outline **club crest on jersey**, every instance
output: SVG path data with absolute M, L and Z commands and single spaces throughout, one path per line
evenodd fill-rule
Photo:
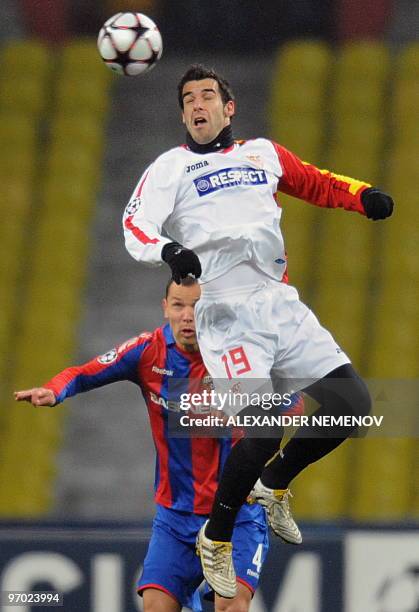
M 265 171 L 261 169 L 255 169 L 247 167 L 233 167 L 222 169 L 199 177 L 193 181 L 199 196 L 201 197 L 218 190 L 238 186 L 245 185 L 253 186 L 263 184 L 267 184 L 267 177 Z
M 141 204 L 141 199 L 140 197 L 136 197 L 131 201 L 130 201 L 126 207 L 124 214 L 129 216 L 135 214 L 135 213 L 139 208 Z
M 111 363 L 117 359 L 118 354 L 116 349 L 113 349 L 98 357 L 97 361 L 102 364 L 107 364 Z
M 249 155 L 245 157 L 249 160 L 249 161 L 255 165 L 260 168 L 262 168 L 264 167 L 264 163 L 260 155 Z

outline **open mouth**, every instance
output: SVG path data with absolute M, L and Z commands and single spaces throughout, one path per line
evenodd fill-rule
M 198 126 L 207 123 L 207 120 L 205 118 L 201 117 L 196 117 L 194 120 L 194 126 Z
M 186 329 L 182 329 L 182 334 L 185 336 L 189 337 L 195 335 L 195 330 L 191 328 L 184 328 Z

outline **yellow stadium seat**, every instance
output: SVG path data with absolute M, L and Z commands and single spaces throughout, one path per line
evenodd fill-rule
M 321 81 L 304 83 L 297 81 L 292 81 L 284 87 L 279 81 L 277 86 L 279 91 L 272 97 L 272 112 L 277 113 L 284 121 L 293 116 L 310 115 L 317 115 L 323 111 L 325 100 L 323 83 Z M 302 95 L 302 85 L 305 89 Z
M 380 119 L 375 120 L 369 116 L 368 119 L 358 117 L 354 115 L 335 116 L 337 120 L 334 131 L 329 140 L 329 146 L 339 146 L 342 148 L 354 148 L 358 147 L 362 154 L 367 150 L 369 155 L 382 155 L 384 135 L 384 126 Z
M 274 75 L 279 77 L 285 88 L 288 80 L 296 78 L 303 82 L 323 80 L 326 76 L 330 65 L 331 57 L 331 52 L 327 45 L 319 41 L 301 40 L 303 39 L 289 42 L 283 45 L 279 50 Z
M 412 439 L 379 438 L 370 438 L 360 441 L 355 457 L 355 477 L 352 500 L 348 507 L 352 513 L 352 519 L 364 521 L 379 520 L 386 521 L 403 520 L 408 516 L 410 504 L 412 453 Z
M 81 144 L 73 143 L 69 145 L 60 144 L 50 149 L 47 164 L 47 172 L 52 177 L 56 176 L 58 180 L 71 175 L 74 181 L 89 179 L 96 183 L 100 169 L 99 161 L 97 155 L 92 154 L 89 150 Z
M 305 161 L 312 163 L 318 163 L 320 154 L 323 135 L 321 122 L 314 117 L 306 116 L 285 120 L 281 120 L 280 115 L 272 116 L 272 135 L 274 139 L 297 155 Z
M 71 112 L 83 114 L 87 112 L 100 116 L 105 114 L 109 105 L 109 99 L 100 79 L 90 77 L 88 78 L 70 76 L 67 78 L 61 78 L 57 84 L 57 104 L 60 113 L 65 112 Z
M 85 78 L 93 78 L 102 84 L 102 88 L 107 87 L 111 80 L 111 73 L 104 65 L 98 53 L 96 41 L 91 39 L 78 39 L 70 42 L 62 49 L 60 70 L 64 78 L 71 77 L 75 75 Z
M 3 69 L 11 80 L 18 75 L 31 75 L 35 74 L 43 78 L 49 70 L 53 56 L 51 51 L 45 44 L 38 40 L 14 40 L 6 44 L 0 55 Z
M 393 112 L 395 116 L 396 126 L 398 121 L 417 121 L 419 117 L 419 76 L 417 76 L 416 80 L 396 82 L 394 89 Z
M 379 158 L 373 155 L 369 151 L 363 152 L 356 147 L 353 148 L 341 146 L 332 146 L 327 153 L 327 158 L 326 165 L 332 171 L 338 174 L 343 172 L 347 176 L 361 180 L 371 184 L 377 184 L 380 176 Z
M 397 58 L 396 75 L 399 80 L 417 80 L 419 73 L 419 41 L 414 41 L 409 43 L 402 49 Z
M 30 116 L 22 113 L 17 113 L 13 112 L 7 113 L 0 113 L 0 147 L 7 146 L 9 148 L 15 144 L 19 146 L 34 148 L 37 129 L 37 125 Z
M 94 154 L 101 155 L 103 147 L 104 138 L 104 134 L 102 122 L 95 116 L 89 113 L 82 114 L 77 112 L 77 115 L 69 114 L 60 114 L 54 118 L 51 127 L 51 136 L 53 147 L 60 143 L 64 146 L 68 144 L 76 143 L 81 145 Z
M 390 64 L 390 57 L 388 49 L 384 43 L 364 40 L 348 43 L 342 47 L 339 57 L 339 73 L 345 76 L 350 76 L 352 80 L 363 84 L 374 83 L 381 83 L 386 79 Z
M 378 85 L 371 83 L 359 83 L 351 80 L 341 79 L 337 79 L 334 100 L 334 110 L 337 116 L 351 116 L 358 117 L 365 120 L 369 117 L 380 117 L 384 110 L 384 89 Z
M 292 501 L 293 514 L 300 519 L 305 520 L 330 520 L 343 518 L 348 511 L 348 494 L 350 467 L 351 446 L 352 442 L 346 441 L 330 455 L 307 467 L 291 484 L 294 497 Z
M 0 110 L 29 113 L 33 115 L 38 115 L 45 109 L 47 102 L 47 95 L 48 91 L 43 81 L 37 77 L 29 75 L 24 75 L 20 78 L 6 80 L 0 81 Z

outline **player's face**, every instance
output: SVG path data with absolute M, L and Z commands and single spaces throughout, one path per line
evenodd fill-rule
M 189 133 L 198 144 L 207 144 L 213 140 L 229 122 L 234 113 L 235 106 L 233 100 L 224 105 L 217 80 L 208 78 L 197 81 L 190 81 L 186 83 L 183 88 L 183 108 L 182 119 Z
M 197 351 L 198 347 L 195 330 L 194 309 L 196 303 L 200 297 L 200 288 L 198 283 L 188 286 L 178 285 L 173 282 L 170 286 L 167 298 L 163 300 L 163 308 L 165 317 L 169 320 L 176 342 L 182 349 L 189 351 Z

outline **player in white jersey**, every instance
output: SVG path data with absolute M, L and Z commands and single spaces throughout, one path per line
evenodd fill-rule
M 375 221 L 392 215 L 393 202 L 390 196 L 364 182 L 322 170 L 304 162 L 280 145 L 263 138 L 245 141 L 234 141 L 230 123 L 235 111 L 235 101 L 229 84 L 216 73 L 195 64 L 183 75 L 178 88 L 178 97 L 187 131 L 187 144 L 171 149 L 156 159 L 143 174 L 124 213 L 125 246 L 135 259 L 152 265 L 169 264 L 176 282 L 190 274 L 201 279 L 201 296 L 195 311 L 199 345 L 205 364 L 213 379 L 228 381 L 225 388 L 253 390 L 259 388 L 270 391 L 271 371 L 279 374 L 287 388 L 302 389 L 320 403 L 319 412 L 330 415 L 361 415 L 370 412 L 370 399 L 368 390 L 353 368 L 347 355 L 337 346 L 329 332 L 322 327 L 313 313 L 299 300 L 297 291 L 283 282 L 286 271 L 286 255 L 279 225 L 282 211 L 276 194 L 282 191 L 319 206 L 355 211 Z M 283 432 L 278 428 L 265 437 L 246 437 L 235 446 L 225 466 L 209 521 L 202 529 L 197 542 L 205 576 L 215 591 L 225 597 L 234 597 L 235 578 L 231 560 L 231 536 L 237 512 L 253 488 L 252 496 L 268 508 L 269 522 L 276 533 L 282 534 L 292 523 L 287 504 L 289 482 L 305 467 L 329 453 L 354 431 L 345 427 L 320 431 L 310 425 L 300 428 L 286 446 L 283 453 L 277 453 Z

